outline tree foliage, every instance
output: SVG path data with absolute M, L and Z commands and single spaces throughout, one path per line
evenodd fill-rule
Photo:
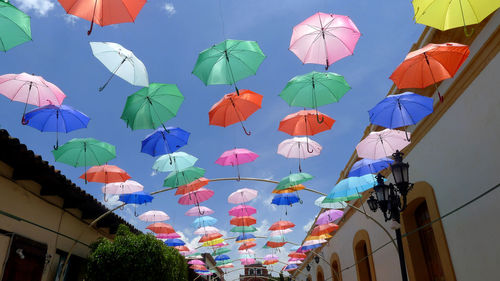
M 120 225 L 114 241 L 110 241 L 106 239 L 101 239 L 91 245 L 91 251 L 88 262 L 87 271 L 87 281 L 121 281 L 130 280 L 153 281 L 165 281 L 170 280 L 183 281 L 187 281 L 187 264 L 184 258 L 179 254 L 177 250 L 167 246 L 161 241 L 157 239 L 151 234 L 134 234 L 124 225 Z

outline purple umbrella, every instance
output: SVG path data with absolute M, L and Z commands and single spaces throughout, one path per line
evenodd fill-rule
M 320 214 L 315 224 L 318 225 L 322 225 L 330 223 L 335 221 L 343 216 L 344 212 L 340 210 L 330 209 Z

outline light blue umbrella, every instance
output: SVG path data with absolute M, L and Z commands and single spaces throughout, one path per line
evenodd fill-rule
M 332 203 L 342 201 L 348 201 L 359 198 L 361 197 L 361 193 L 377 185 L 377 181 L 375 175 L 370 174 L 359 177 L 350 177 L 343 180 L 338 183 L 326 197 L 322 203 Z
M 286 238 L 282 235 L 278 235 L 280 236 L 270 236 L 268 239 L 268 241 L 280 243 L 285 242 L 287 242 Z
M 359 177 L 368 174 L 375 174 L 382 170 L 386 169 L 387 168 L 394 162 L 392 159 L 386 158 L 381 158 L 376 160 L 368 159 L 364 159 L 360 160 L 353 164 L 353 165 L 348 175 L 350 177 Z
M 327 196 L 322 196 L 318 198 L 317 198 L 314 203 L 317 206 L 321 208 L 328 209 L 343 209 L 348 206 L 347 205 L 346 203 L 342 201 L 330 203 L 323 203 L 323 202 L 326 197 Z
M 202 216 L 196 219 L 195 219 L 192 225 L 195 228 L 200 228 L 206 226 L 211 226 L 217 223 L 217 219 L 210 216 Z
M 152 168 L 157 171 L 164 172 L 178 171 L 191 167 L 197 162 L 198 158 L 184 152 L 173 152 L 175 153 L 166 154 L 159 157 L 155 162 Z

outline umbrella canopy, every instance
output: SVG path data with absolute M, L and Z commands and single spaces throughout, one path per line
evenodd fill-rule
M 253 189 L 246 188 L 242 188 L 232 193 L 228 196 L 228 202 L 234 204 L 239 204 L 247 202 L 253 200 L 258 195 L 258 191 Z
M 123 111 L 121 117 L 132 130 L 141 129 L 155 129 L 162 125 L 166 132 L 170 129 L 165 128 L 163 123 L 175 117 L 184 99 L 184 97 L 175 84 L 171 84 L 151 83 L 149 86 L 142 89 L 133 94 L 128 97 Z M 173 150 L 168 153 L 174 152 Z
M 192 216 L 209 215 L 214 213 L 214 211 L 213 210 L 207 207 L 203 206 L 195 206 L 188 210 L 185 214 L 187 216 Z
M 292 136 L 310 136 L 331 129 L 335 121 L 335 120 L 327 115 L 317 111 L 311 110 L 303 110 L 291 114 L 287 116 L 281 120 L 279 126 L 279 130 L 288 134 Z
M 278 235 L 276 236 L 270 236 L 268 237 L 268 241 L 275 242 L 286 242 L 286 237 L 285 239 L 284 235 Z
M 232 225 L 239 226 L 248 226 L 256 224 L 256 219 L 250 216 L 243 216 L 239 217 L 235 217 L 230 220 L 230 224 Z
M 275 189 L 271 192 L 273 193 L 280 194 L 286 193 L 290 193 L 298 191 L 303 190 L 306 188 L 304 185 L 300 184 L 292 186 L 291 186 L 287 188 L 281 189 Z
M 171 219 L 170 218 L 165 212 L 157 210 L 150 210 L 152 211 L 148 211 L 138 216 L 140 217 L 138 217 L 141 221 L 152 222 L 156 222 L 163 221 Z
M 410 142 L 408 137 L 410 134 L 403 131 L 387 129 L 375 132 L 372 132 L 365 138 L 356 146 L 356 150 L 359 157 L 364 158 L 373 159 L 377 159 L 386 157 L 390 156 L 399 150 L 399 151 L 406 147 Z
M 329 242 L 328 241 L 324 239 L 320 240 L 309 240 L 303 243 L 303 246 L 308 246 L 321 244 Z
M 272 254 L 269 254 L 265 256 L 264 259 L 265 260 L 277 260 L 280 258 L 276 255 Z
M 164 172 L 168 172 L 182 170 L 192 166 L 197 162 L 198 158 L 195 157 L 187 153 L 183 152 L 174 152 L 174 153 L 163 155 L 158 158 L 153 165 L 153 169 L 157 171 Z
M 205 85 L 224 84 L 234 84 L 238 81 L 249 76 L 255 75 L 258 68 L 266 56 L 264 54 L 257 43 L 253 41 L 230 40 L 226 40 L 205 50 L 200 53 L 192 73 L 202 80 Z
M 180 128 L 176 127 L 164 127 L 156 130 L 152 133 L 145 137 L 142 141 L 141 152 L 156 156 L 174 152 L 187 144 L 190 134 L 190 133 Z M 170 156 L 168 160 L 170 164 Z M 173 159 L 172 162 L 173 165 Z
M 322 234 L 314 236 L 313 235 L 307 236 L 305 240 L 307 241 L 312 240 L 316 240 L 329 239 L 333 237 L 333 236 L 327 233 L 323 234 Z
M 226 151 L 217 159 L 215 163 L 224 166 L 236 166 L 254 161 L 259 155 L 247 149 L 241 148 L 237 148 L 230 150 Z
M 209 199 L 214 195 L 214 191 L 209 189 L 201 188 L 193 192 L 188 193 L 184 195 L 179 198 L 178 203 L 184 205 L 196 205 Z
M 413 125 L 414 125 L 422 119 L 433 112 L 433 99 L 428 97 L 421 96 L 413 93 L 404 93 L 396 95 L 390 95 L 380 102 L 373 108 L 369 110 L 370 122 L 374 124 L 391 129 Z
M 257 230 L 255 226 L 235 226 L 229 231 L 232 232 L 245 233 L 256 232 Z
M 267 230 L 273 231 L 278 230 L 282 230 L 292 228 L 296 225 L 295 224 L 289 221 L 285 221 L 281 220 L 272 224 L 270 228 Z
M 116 157 L 116 147 L 106 142 L 102 142 L 92 138 L 76 138 L 69 141 L 57 149 L 52 151 L 55 161 L 64 163 L 76 167 L 102 165 Z
M 154 197 L 141 191 L 136 192 L 127 194 L 120 194 L 119 198 L 119 202 L 120 201 L 127 204 L 143 204 L 147 203 L 152 202 L 152 201 Z
M 329 234 L 338 229 L 339 227 L 338 225 L 331 223 L 326 223 L 328 224 L 324 224 L 316 226 L 310 234 L 312 236 L 319 236 L 325 234 Z
M 254 207 L 246 205 L 239 205 L 234 207 L 229 210 L 229 215 L 234 216 L 238 216 L 236 217 L 243 216 L 250 216 L 256 213 L 257 211 Z
M 323 202 L 328 203 L 343 201 L 348 201 L 359 198 L 361 197 L 361 193 L 377 185 L 377 180 L 375 176 L 370 174 L 359 177 L 351 177 L 344 179 L 337 183 L 337 184 L 326 197 Z
M 199 243 L 201 243 L 214 240 L 222 237 L 223 235 L 219 233 L 210 233 L 212 234 L 207 234 L 203 236 L 199 239 Z
M 294 138 L 283 140 L 278 146 L 277 153 L 287 158 L 294 158 L 305 159 L 311 157 L 320 155 L 322 148 L 320 144 L 309 138 L 305 137 L 294 137 Z
M 217 223 L 217 219 L 209 216 L 202 216 L 197 218 L 196 218 L 192 224 L 192 226 L 196 228 L 200 228 L 206 226 L 211 226 Z
M 327 196 L 322 196 L 317 199 L 316 199 L 314 204 L 317 206 L 321 208 L 328 209 L 343 209 L 348 206 L 347 205 L 346 203 L 342 201 L 329 203 L 323 203 L 323 202 L 326 197 Z
M 243 233 L 236 238 L 236 242 L 239 242 L 251 239 L 255 239 L 256 238 L 255 235 L 254 235 L 250 233 Z
M 278 230 L 270 231 L 272 232 L 268 235 L 271 236 L 283 236 L 285 234 L 289 233 L 293 231 L 292 229 L 281 229 L 283 230 Z
M 221 231 L 215 227 L 211 226 L 204 226 L 194 231 L 194 234 L 201 235 L 209 234 L 214 233 L 218 233 Z
M 195 180 L 185 185 L 179 186 L 176 190 L 175 195 L 182 195 L 198 190 L 203 187 L 207 185 L 210 181 L 210 180 L 203 177 L 200 178 Z
M 90 44 L 93 54 L 112 74 L 108 81 L 98 90 L 102 91 L 110 81 L 113 76 L 115 75 L 123 79 L 133 85 L 147 87 L 149 86 L 148 74 L 145 65 L 129 50 L 117 43 L 109 42 L 90 42 Z
M 195 260 L 190 260 L 188 263 L 188 264 L 193 265 L 205 265 L 205 263 L 204 262 L 200 260 L 194 259 Z
M 225 255 L 219 255 L 215 257 L 215 261 L 220 261 L 229 260 L 230 258 L 229 256 Z
M 278 259 L 275 259 L 271 260 L 266 260 L 262 263 L 265 265 L 272 265 L 278 263 L 279 261 Z
M 345 57 L 353 54 L 357 42 L 361 34 L 356 26 L 348 16 L 329 14 L 318 12 L 293 28 L 293 32 L 290 43 L 289 49 L 305 64 L 309 63 L 325 65 L 327 70 L 332 63 Z
M 244 265 L 251 265 L 256 263 L 256 260 L 251 258 L 243 258 L 245 259 L 240 259 L 241 264 Z
M 14 6 L 7 1 L 0 1 L 0 46 L 0 50 L 5 52 L 10 49 L 14 47 L 23 43 L 31 40 L 31 32 L 30 17 Z
M 298 265 L 296 264 L 290 264 L 286 266 L 283 269 L 283 271 L 292 271 L 297 269 L 298 267 Z
M 302 261 L 298 260 L 292 260 L 290 261 L 289 259 L 288 263 L 291 264 L 299 264 L 304 263 Z
M 171 173 L 165 178 L 163 186 L 168 187 L 176 187 L 189 184 L 195 180 L 200 178 L 204 176 L 205 172 L 205 170 L 201 168 L 197 167 L 189 167 L 184 169 L 177 171 Z
M 216 249 L 213 254 L 214 255 L 221 255 L 225 253 L 231 252 L 231 250 L 227 248 L 218 248 L 220 249 Z
M 161 222 L 156 222 L 146 227 L 146 229 L 148 229 L 157 234 L 164 234 L 175 233 L 175 231 L 173 227 L 169 224 Z
M 302 253 L 293 252 L 288 255 L 288 256 L 292 258 L 300 259 L 304 259 L 307 258 L 307 255 L 306 255 Z
M 103 186 L 102 188 L 102 192 L 106 194 L 128 194 L 144 190 L 144 186 L 137 182 L 132 180 L 128 180 L 124 182 L 119 182 L 109 183 Z
M 212 240 L 202 243 L 202 247 L 214 246 L 220 244 L 222 244 L 224 241 L 224 239 L 220 238 Z
M 181 234 L 180 236 L 179 234 L 175 232 L 173 233 L 167 233 L 169 234 L 162 233 L 155 235 L 156 238 L 161 239 L 170 239 L 181 238 Z
M 317 219 L 315 224 L 318 225 L 323 225 L 334 222 L 335 221 L 341 218 L 344 214 L 344 212 L 339 210 L 331 209 L 332 210 L 327 210 L 319 215 Z
M 288 193 L 284 193 L 282 194 L 278 194 L 274 195 L 274 196 L 271 203 L 277 205 L 287 205 L 291 206 L 295 203 L 299 202 L 301 200 L 300 199 L 296 194 Z
M 244 243 L 237 249 L 242 250 L 249 249 L 256 246 L 257 244 L 253 242 L 248 242 Z
M 124 182 L 132 177 L 124 170 L 116 166 L 112 165 L 105 164 L 98 166 L 94 166 L 88 169 L 85 173 L 80 176 L 81 180 L 87 178 L 87 181 L 92 182 L 106 183 L 120 182 Z
M 180 239 L 167 239 L 164 243 L 168 246 L 181 246 L 185 245 L 185 242 Z
M 186 246 L 183 245 L 179 246 L 172 246 L 180 252 L 188 252 L 192 251 Z
M 286 189 L 303 183 L 312 179 L 314 177 L 313 176 L 307 173 L 295 173 L 287 176 L 281 179 L 279 183 L 275 189 L 278 190 Z
M 354 163 L 348 175 L 350 177 L 357 177 L 362 176 L 368 174 L 375 174 L 387 168 L 394 162 L 392 159 L 386 158 L 381 158 L 376 160 L 370 159 L 363 159 L 358 161 Z

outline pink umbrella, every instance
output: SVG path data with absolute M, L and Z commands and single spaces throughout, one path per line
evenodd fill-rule
M 258 191 L 253 189 L 245 188 L 241 188 L 243 189 L 239 189 L 228 196 L 228 202 L 234 204 L 239 204 L 247 202 L 253 199 L 258 196 Z
M 303 262 L 300 260 L 289 260 L 288 263 L 291 264 L 300 264 Z
M 156 238 L 161 239 L 172 239 L 181 238 L 181 237 L 178 233 L 174 232 L 175 233 L 167 233 L 169 234 L 161 233 L 156 235 Z
M 188 263 L 188 264 L 193 265 L 205 265 L 205 263 L 204 262 L 200 260 L 194 259 L 195 260 L 190 260 Z
M 324 239 L 321 239 L 317 240 L 309 240 L 303 243 L 302 246 L 314 245 L 319 244 L 325 243 L 329 241 L 326 240 Z
M 0 93 L 13 101 L 17 101 L 25 103 L 25 106 L 23 116 L 23 124 L 25 123 L 24 118 L 27 104 L 37 105 L 35 106 L 55 105 L 60 106 L 65 98 L 66 96 L 57 86 L 45 80 L 40 76 L 36 76 L 25 73 L 19 74 L 8 74 L 0 76 Z
M 128 180 L 124 182 L 109 183 L 102 187 L 102 192 L 106 194 L 127 194 L 142 191 L 144 188 L 141 184 L 135 181 L 132 180 Z
M 190 192 L 184 195 L 179 198 L 178 203 L 184 205 L 195 205 L 205 201 L 209 199 L 214 195 L 214 191 L 209 189 L 203 188 L 201 188 L 195 191 L 191 192 Z
M 277 153 L 287 158 L 292 158 L 299 159 L 299 172 L 302 172 L 301 168 L 300 159 L 305 159 L 311 157 L 320 155 L 322 149 L 321 145 L 310 138 L 306 137 L 293 137 L 295 138 L 283 140 L 278 146 Z
M 246 249 L 244 250 L 239 250 L 237 251 L 241 254 L 255 254 L 255 251 L 251 249 Z
M 247 258 L 243 258 L 245 259 L 240 259 L 242 265 L 248 265 L 255 264 L 256 262 L 256 260 L 255 259 Z
M 269 236 L 281 236 L 285 234 L 289 233 L 293 231 L 292 229 L 284 229 L 282 230 L 276 230 L 271 232 Z
M 265 256 L 264 259 L 265 260 L 275 260 L 279 259 L 277 255 L 271 254 L 269 254 Z
M 165 213 L 163 211 L 151 210 L 152 211 L 148 211 L 140 215 L 139 216 L 138 218 L 143 221 L 150 222 L 152 222 L 165 221 L 170 219 L 170 217 Z
M 187 211 L 185 214 L 187 216 L 192 216 L 209 215 L 214 213 L 214 211 L 213 210 L 207 207 L 203 206 L 195 206 Z
M 215 227 L 211 226 L 206 226 L 204 227 L 198 228 L 195 232 L 194 230 L 194 234 L 201 235 L 216 233 L 218 233 L 221 231 Z
M 247 205 L 239 205 L 229 210 L 229 215 L 238 217 L 243 216 L 250 216 L 256 213 L 257 212 L 255 208 Z
M 343 216 L 344 212 L 340 210 L 330 209 L 320 214 L 315 224 L 318 225 L 322 225 L 330 223 L 335 221 Z
M 304 21 L 293 28 L 293 32 L 289 48 L 304 64 L 308 63 L 326 65 L 326 70 L 333 63 L 338 60 L 347 56 L 352 55 L 356 44 L 360 36 L 359 30 L 349 17 L 341 15 L 328 14 L 322 13 L 317 13 Z
M 241 148 L 234 148 L 236 149 L 225 151 L 215 162 L 215 163 L 223 166 L 236 166 L 238 171 L 238 178 L 240 178 L 239 167 L 239 165 L 251 162 L 255 160 L 259 155 L 247 149 Z
M 360 158 L 377 159 L 391 156 L 394 153 L 398 150 L 401 150 L 407 146 L 411 142 L 408 140 L 411 134 L 406 132 L 397 130 L 385 129 L 385 130 L 376 132 L 372 132 L 356 146 L 357 153 Z

